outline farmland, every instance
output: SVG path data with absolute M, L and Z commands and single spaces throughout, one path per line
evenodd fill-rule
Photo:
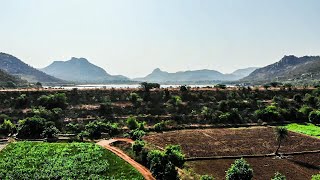
M 143 139 L 148 142 L 157 146 L 164 147 L 169 144 L 180 144 L 187 157 L 197 157 L 220 156 L 245 155 L 256 154 L 269 154 L 274 152 L 276 148 L 276 142 L 273 128 L 259 127 L 254 128 L 222 128 L 198 130 L 185 130 L 173 131 L 148 135 Z M 320 144 L 320 140 L 313 138 L 307 138 L 309 137 L 297 133 L 289 132 L 288 140 L 283 143 L 283 147 L 281 147 L 280 152 L 293 152 L 313 150 L 319 150 Z
M 300 133 L 316 137 L 320 138 L 320 127 L 318 126 L 316 126 L 312 124 L 302 124 L 292 123 L 294 124 L 290 124 L 286 126 L 289 130 Z
M 99 146 L 89 143 L 48 143 L 26 142 L 10 143 L 0 154 L 0 175 L 1 179 L 138 179 L 143 179 L 143 177 L 132 167 L 124 161 L 112 153 Z
M 254 128 L 222 128 L 199 130 L 183 130 L 152 134 L 144 137 L 144 140 L 157 147 L 162 148 L 168 144 L 180 144 L 187 157 L 214 157 L 251 155 L 261 155 L 274 153 L 276 146 L 274 131 L 273 127 L 256 127 Z M 251 157 L 246 159 L 253 168 L 254 172 L 254 179 L 270 179 L 277 172 L 284 174 L 289 179 L 310 179 L 312 175 L 318 173 L 320 169 L 320 153 L 312 153 L 314 154 L 290 155 L 284 159 L 280 159 L 273 157 Z M 186 167 L 191 168 L 194 173 L 201 174 L 209 174 L 218 179 L 224 179 L 227 170 L 236 158 L 219 158 L 210 160 L 197 160 L 187 161 Z M 289 131 L 289 136 L 280 149 L 280 153 L 300 152 L 301 151 L 319 150 L 320 144 L 320 140 Z
M 106 140 L 111 143 L 114 139 L 131 138 L 130 143 L 112 143 L 107 147 L 117 152 L 122 150 L 134 160 L 145 167 L 156 179 L 166 180 L 170 177 L 177 177 L 179 172 L 182 179 L 181 171 L 190 171 L 195 173 L 194 179 L 199 179 L 200 175 L 208 174 L 213 176 L 217 179 L 223 179 L 228 169 L 235 160 L 244 156 L 253 169 L 255 179 L 269 179 L 278 171 L 289 178 L 294 176 L 288 172 L 299 172 L 299 178 L 304 179 L 318 173 L 319 165 L 316 160 L 319 153 L 303 154 L 307 151 L 319 151 L 320 139 L 315 137 L 319 134 L 320 110 L 320 89 L 310 88 L 294 88 L 288 89 L 283 87 L 269 89 L 246 87 L 221 88 L 217 87 L 199 88 L 189 88 L 181 86 L 180 88 L 170 88 L 102 89 L 44 89 L 28 91 L 0 91 L 0 136 L 4 143 L 8 139 L 15 141 L 39 140 L 53 142 L 69 142 L 67 143 L 11 143 L 1 152 L 3 165 L 2 176 L 20 176 L 24 175 L 30 178 L 37 176 L 49 177 L 53 176 L 77 178 L 82 177 L 87 178 L 86 171 L 94 177 L 111 178 L 142 178 L 133 168 L 120 159 L 115 160 L 113 154 L 93 145 L 94 142 Z M 289 131 L 286 137 L 281 143 L 279 154 L 274 155 L 279 143 L 276 139 L 275 130 L 277 126 L 286 127 Z M 60 171 L 63 173 L 44 173 L 43 169 L 37 168 L 44 164 L 54 171 Z M 287 156 L 282 153 L 303 153 Z M 75 142 L 90 142 L 91 144 L 73 143 Z M 29 166 L 28 161 L 33 162 L 34 166 Z M 14 167 L 18 171 L 11 171 Z M 81 159 L 75 162 L 76 157 Z M 70 160 L 65 159 L 70 155 Z

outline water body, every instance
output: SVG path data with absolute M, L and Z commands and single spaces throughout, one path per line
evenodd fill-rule
M 44 86 L 44 88 L 54 88 L 71 89 L 75 89 L 73 88 L 82 89 L 96 89 L 94 88 L 101 89 L 109 89 L 113 88 L 117 89 L 132 88 L 137 88 L 141 87 L 140 84 L 87 84 L 85 85 L 67 86 Z M 186 85 L 193 88 L 198 87 L 200 88 L 205 87 L 213 87 L 212 83 L 207 85 Z M 171 85 L 161 85 L 160 88 L 177 88 L 181 86 L 182 85 L 177 85 L 173 84 Z

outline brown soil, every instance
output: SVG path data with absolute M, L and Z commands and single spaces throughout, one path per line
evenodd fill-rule
M 288 180 L 307 180 L 311 179 L 311 176 L 320 172 L 320 153 L 315 154 L 307 154 L 301 155 L 289 156 L 285 159 L 276 159 L 271 157 L 261 158 L 246 158 L 247 162 L 250 164 L 253 169 L 254 173 L 254 179 L 259 180 L 269 180 L 273 177 L 276 172 L 280 172 L 281 174 L 285 175 Z M 187 166 L 191 167 L 195 172 L 202 175 L 207 174 L 214 176 L 216 180 L 220 180 L 225 179 L 226 171 L 231 165 L 235 159 L 220 159 L 218 160 L 208 160 L 188 162 Z
M 110 145 L 110 144 L 115 142 L 118 141 L 122 141 L 130 143 L 134 142 L 130 139 L 126 139 L 124 138 L 122 139 L 117 139 L 103 140 L 97 143 L 99 145 L 109 150 L 118 156 L 123 159 L 130 164 L 140 172 L 146 180 L 155 180 L 155 178 L 154 178 L 149 170 L 140 164 L 135 161 L 127 155 L 124 152 L 117 148 Z
M 250 155 L 255 154 L 268 154 L 273 153 L 276 149 L 277 145 L 275 140 L 274 129 L 270 127 L 258 127 L 254 128 L 226 128 L 189 130 L 183 130 L 152 134 L 143 138 L 144 140 L 157 146 L 164 147 L 169 144 L 179 144 L 187 157 L 197 157 L 220 156 Z M 282 145 L 279 152 L 296 152 L 314 150 L 320 150 L 320 139 L 313 138 L 300 134 L 292 132 L 289 132 L 289 137 Z

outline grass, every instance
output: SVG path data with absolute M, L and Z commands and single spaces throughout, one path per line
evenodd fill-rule
M 28 142 L 18 142 L 9 144 L 0 154 L 0 179 L 133 179 L 140 180 L 144 179 L 141 174 L 126 162 L 111 152 L 97 145 L 90 143 L 50 143 Z
M 320 138 L 320 127 L 313 124 L 307 123 L 309 124 L 301 124 L 294 123 L 290 124 L 286 125 L 286 126 L 288 130 L 304 134 L 312 136 L 319 138 Z

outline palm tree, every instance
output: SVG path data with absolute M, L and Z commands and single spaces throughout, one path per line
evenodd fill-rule
M 276 139 L 278 143 L 278 147 L 275 153 L 277 156 L 278 154 L 278 150 L 280 149 L 281 143 L 284 140 L 288 137 L 288 132 L 287 128 L 283 127 L 276 127 L 275 131 Z

